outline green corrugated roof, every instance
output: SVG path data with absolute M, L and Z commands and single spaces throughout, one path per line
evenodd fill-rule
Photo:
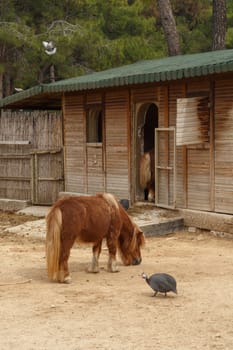
M 193 54 L 176 56 L 137 62 L 133 64 L 123 66 L 103 71 L 72 78 L 63 80 L 53 83 L 47 84 L 43 84 L 0 100 L 0 107 L 8 106 L 20 101 L 40 95 L 45 97 L 54 93 L 62 93 L 68 91 L 77 91 L 131 85 L 138 84 L 177 80 L 179 79 L 202 76 L 218 73 L 233 71 L 233 49 Z
M 133 64 L 123 66 L 103 71 L 69 79 L 63 80 L 47 85 L 46 91 L 52 92 L 76 90 L 96 89 L 106 87 L 119 86 L 151 82 L 155 82 L 175 80 L 185 78 L 205 75 L 229 71 L 233 71 L 233 50 L 224 50 L 218 51 L 187 55 L 183 55 L 137 62 Z

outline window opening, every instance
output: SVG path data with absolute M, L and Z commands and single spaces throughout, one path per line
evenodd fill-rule
M 98 108 L 99 109 L 89 109 L 87 113 L 87 143 L 102 143 L 102 126 L 103 121 L 102 114 L 102 110 Z

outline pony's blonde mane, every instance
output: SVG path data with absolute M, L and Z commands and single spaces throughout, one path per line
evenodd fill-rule
M 111 207 L 115 207 L 115 209 L 118 209 L 119 207 L 119 205 L 115 197 L 113 197 L 115 196 L 109 193 L 103 193 L 98 195 L 102 196 Z

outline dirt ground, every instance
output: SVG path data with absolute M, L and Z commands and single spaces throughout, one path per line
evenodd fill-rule
M 72 284 L 66 285 L 49 282 L 46 275 L 44 245 L 44 238 L 36 238 L 26 234 L 7 233 L 6 229 L 37 218 L 0 212 L 0 244 L 1 248 L 0 293 L 1 312 L 0 329 L 0 348 L 6 350 L 15 349 L 32 350 L 63 349 L 76 350 L 100 349 L 105 350 L 130 350 L 159 349 L 163 350 L 220 349 L 229 350 L 233 348 L 233 239 L 217 238 L 205 232 L 198 233 L 178 232 L 172 235 L 147 238 L 146 245 L 142 252 L 143 256 L 142 265 L 126 267 L 119 262 L 121 272 L 113 274 L 106 271 L 107 250 L 103 249 L 100 261 L 101 270 L 99 274 L 88 274 L 86 270 L 91 258 L 91 247 L 74 247 L 69 261 L 73 280 Z M 172 274 L 177 280 L 178 295 L 170 293 L 166 298 L 160 294 L 153 298 L 153 292 L 143 279 L 139 276 L 143 271 L 149 275 L 156 272 L 166 272 Z

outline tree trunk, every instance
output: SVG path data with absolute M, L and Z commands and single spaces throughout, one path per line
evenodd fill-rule
M 51 64 L 50 69 L 50 80 L 51 82 L 55 82 L 55 69 L 53 64 Z
M 226 26 L 226 0 L 213 0 L 213 37 L 212 50 L 220 50 L 225 49 Z
M 168 51 L 169 56 L 174 56 L 180 54 L 179 37 L 177 32 L 176 23 L 173 14 L 170 2 L 169 0 L 157 0 L 158 8 L 160 15 L 162 25 L 166 40 L 167 41 Z
M 11 87 L 11 78 L 9 70 L 10 70 L 10 67 L 6 67 L 3 78 L 4 86 L 4 96 L 10 96 L 12 92 Z
M 0 72 L 0 98 L 3 98 L 3 73 Z

